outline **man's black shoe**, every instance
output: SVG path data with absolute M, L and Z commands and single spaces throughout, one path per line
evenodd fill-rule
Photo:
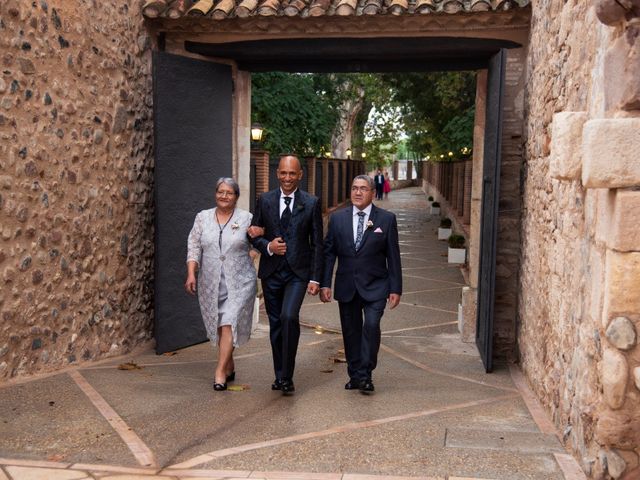
M 290 380 L 282 380 L 280 384 L 280 390 L 282 391 L 283 395 L 288 395 L 292 394 L 295 390 L 295 388 L 294 383 Z
M 273 390 L 281 390 L 282 381 L 277 379 L 272 383 L 271 388 Z
M 367 394 L 374 392 L 375 389 L 373 384 L 371 380 L 363 380 L 360 384 L 359 389 L 362 393 Z
M 360 388 L 360 381 L 354 379 L 350 379 L 345 385 L 344 388 L 347 390 L 355 390 Z

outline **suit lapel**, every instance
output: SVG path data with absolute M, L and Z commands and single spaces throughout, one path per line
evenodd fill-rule
M 345 220 L 344 220 L 346 224 L 344 228 L 348 234 L 349 240 L 348 240 L 352 250 L 355 252 L 355 242 L 354 238 L 353 219 L 353 206 L 349 206 L 351 207 L 345 209 Z
M 367 228 L 367 224 L 364 225 L 363 237 L 361 242 L 359 251 L 361 251 L 363 248 L 365 244 L 367 239 L 370 235 L 370 230 L 373 230 L 373 228 Z M 377 208 L 372 203 L 372 206 L 368 221 L 375 225 L 375 221 L 377 210 Z
M 274 223 L 277 228 L 276 236 L 281 236 L 280 214 L 279 210 L 280 204 L 280 193 L 281 195 L 280 189 L 273 190 L 273 194 L 269 201 L 269 208 L 271 211 L 274 219 Z
M 292 213 L 291 218 L 292 223 L 298 215 L 304 211 L 305 202 L 303 196 L 302 191 L 298 188 L 294 194 L 294 201 Z

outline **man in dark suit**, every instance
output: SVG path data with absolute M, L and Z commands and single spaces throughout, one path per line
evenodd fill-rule
M 384 186 L 385 178 L 381 170 L 379 168 L 374 178 L 376 198 L 376 200 L 382 200 L 383 198 L 383 190 Z
M 283 155 L 276 172 L 281 187 L 263 194 L 258 198 L 252 224 L 264 229 L 264 235 L 250 239 L 252 243 L 261 253 L 258 275 L 261 280 L 265 304 L 270 326 L 270 336 L 275 374 L 272 390 L 280 390 L 284 394 L 291 394 L 295 389 L 293 381 L 295 362 L 300 333 L 299 312 L 306 292 L 315 296 L 319 291 L 319 284 L 322 273 L 322 256 L 323 230 L 320 200 L 297 188 L 303 174 L 299 159 L 293 155 Z M 250 228 L 249 234 L 252 238 L 255 232 Z
M 330 218 L 327 235 L 324 244 L 324 271 L 321 283 L 320 299 L 325 303 L 331 300 L 331 280 L 336 259 L 338 263 L 333 294 L 339 305 L 340 317 L 349 377 L 345 390 L 358 389 L 365 394 L 373 392 L 372 372 L 376 367 L 381 334 L 380 323 L 386 304 L 393 309 L 399 304 L 402 291 L 402 277 L 397 225 L 395 215 L 372 204 L 374 192 L 374 183 L 368 175 L 358 175 L 353 181 L 351 189 L 351 206 L 335 212 Z

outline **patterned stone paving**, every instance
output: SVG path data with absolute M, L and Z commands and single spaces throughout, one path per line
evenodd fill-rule
M 210 389 L 213 355 L 207 344 L 190 347 L 170 356 L 157 356 L 148 351 L 0 387 L 0 480 L 165 479 L 374 480 L 411 479 L 467 480 L 490 479 L 585 479 L 573 458 L 564 451 L 555 431 L 516 366 L 504 367 L 486 376 L 474 345 L 461 343 L 457 329 L 457 303 L 463 282 L 459 268 L 446 264 L 446 246 L 435 239 L 437 220 L 426 213 L 426 201 L 420 189 L 412 188 L 394 192 L 379 205 L 398 213 L 405 288 L 400 307 L 385 313 L 379 365 L 374 374 L 376 393 L 370 397 L 343 390 L 347 370 L 339 360 L 341 344 L 336 302 L 326 305 L 309 296 L 301 311 L 303 330 L 298 358 L 295 395 L 287 398 L 270 391 L 271 373 L 267 327 L 259 324 L 249 344 L 236 351 L 239 391 L 217 393 Z M 138 365 L 132 372 L 115 368 L 126 360 Z

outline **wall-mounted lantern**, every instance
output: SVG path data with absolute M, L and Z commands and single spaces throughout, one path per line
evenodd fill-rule
M 256 143 L 260 143 L 262 140 L 264 130 L 261 124 L 257 123 L 255 123 L 251 125 L 251 141 Z

